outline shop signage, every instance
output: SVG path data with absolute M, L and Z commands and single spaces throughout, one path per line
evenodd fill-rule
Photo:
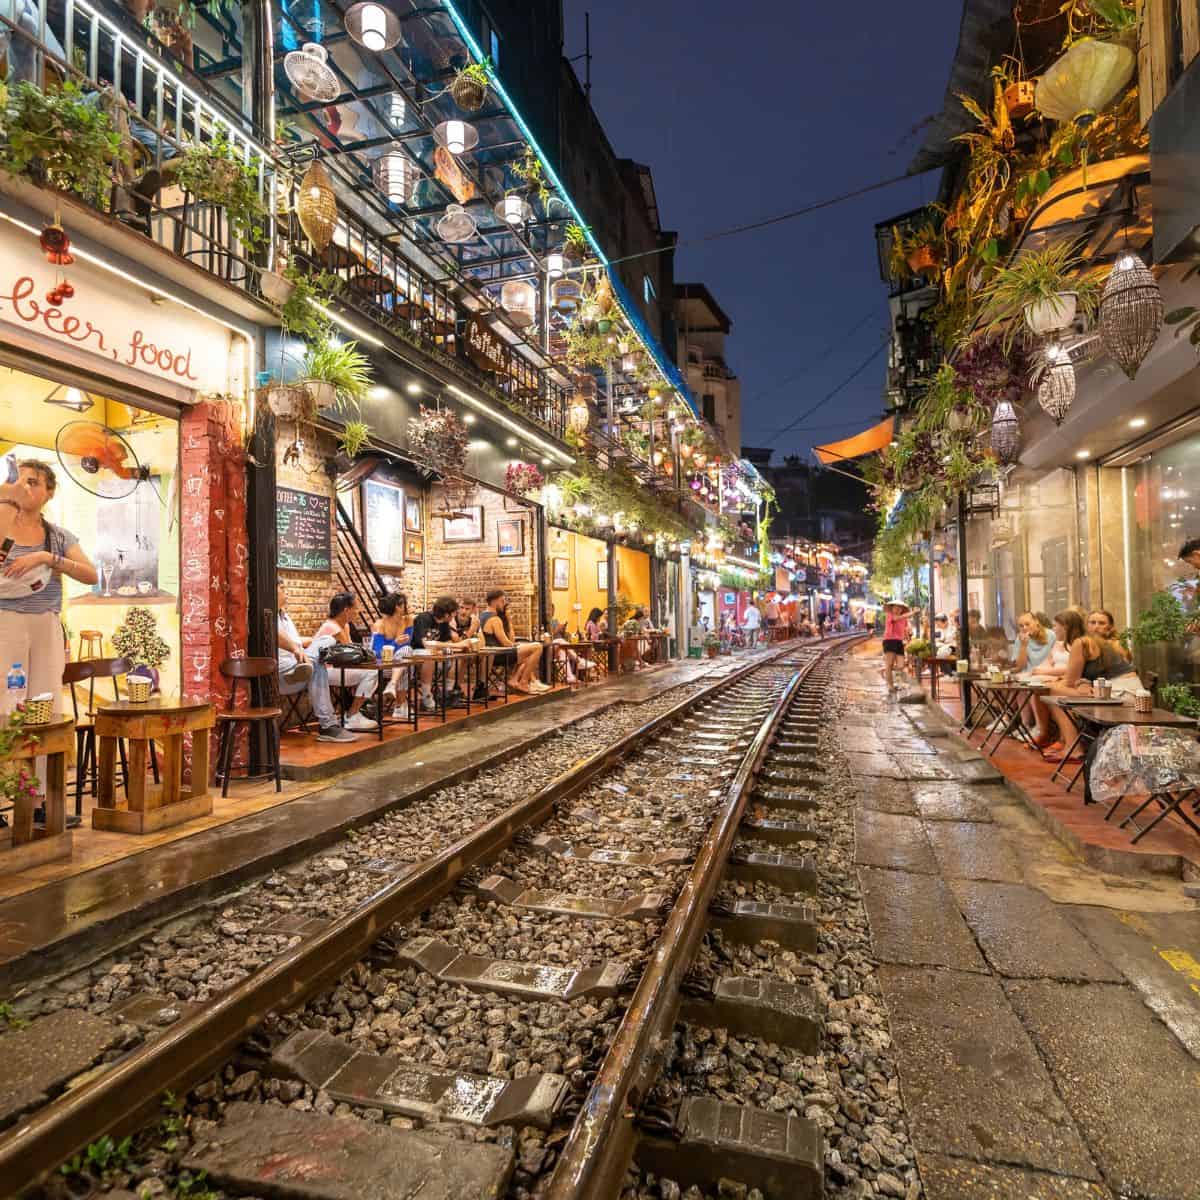
M 332 569 L 332 505 L 329 496 L 276 487 L 277 522 L 277 565 L 281 568 L 327 573 Z
M 152 300 L 151 294 L 79 257 L 66 269 L 48 264 L 35 238 L 20 229 L 0 229 L 0 337 L 10 334 L 24 344 L 36 343 L 43 353 L 86 365 L 90 371 L 121 369 L 113 374 L 135 371 L 195 392 L 230 393 L 242 390 L 230 382 L 230 331 L 183 306 L 164 299 Z M 56 286 L 59 272 L 67 276 L 75 294 L 56 305 L 46 297 Z
M 510 373 L 512 358 L 508 345 L 478 315 L 468 318 L 464 341 L 467 355 L 471 362 L 483 370 L 505 374 Z

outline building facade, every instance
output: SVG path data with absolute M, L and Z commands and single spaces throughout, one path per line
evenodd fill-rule
M 741 402 L 740 381 L 726 362 L 726 342 L 733 325 L 704 284 L 682 283 L 675 286 L 676 327 L 678 342 L 678 362 L 683 365 L 691 392 L 699 398 L 704 419 L 720 431 L 723 440 L 734 454 L 741 454 Z

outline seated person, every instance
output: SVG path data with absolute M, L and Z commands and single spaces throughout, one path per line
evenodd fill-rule
M 633 657 L 634 670 L 639 670 L 646 666 L 645 655 L 646 642 L 637 636 L 644 631 L 645 612 L 640 608 L 635 608 L 632 614 L 620 627 L 620 637 L 628 639 L 639 638 L 630 644 Z
M 1132 653 L 1119 640 L 1115 626 L 1115 619 L 1112 613 L 1106 610 L 1094 610 L 1088 614 L 1087 623 L 1087 632 L 1094 639 L 1108 643 L 1115 652 L 1119 654 L 1128 661 L 1132 661 Z
M 329 673 L 333 686 L 354 688 L 354 695 L 344 723 L 346 728 L 357 731 L 376 731 L 377 725 L 359 711 L 365 701 L 375 695 L 378 689 L 379 675 L 375 669 L 353 668 L 335 668 Z M 361 616 L 356 597 L 351 592 L 339 592 L 332 597 L 329 607 L 329 616 L 317 631 L 313 642 L 323 637 L 332 639 L 329 644 L 357 644 L 351 628 L 360 621 Z
M 459 607 L 454 619 L 455 626 L 462 637 L 475 637 L 480 635 L 480 625 L 477 601 L 470 599 L 461 599 L 459 603 Z
M 406 659 L 412 655 L 411 636 L 412 619 L 408 610 L 407 596 L 402 593 L 387 593 L 380 599 L 379 606 L 381 615 L 372 628 L 372 648 L 377 658 L 382 657 L 383 647 L 389 645 L 393 647 L 396 659 Z M 384 691 L 385 704 L 389 699 L 394 703 L 402 696 L 393 714 L 401 719 L 408 719 L 408 668 L 398 666 L 392 672 Z
M 434 601 L 429 611 L 420 614 L 414 619 L 412 627 L 411 646 L 413 651 L 428 649 L 437 644 L 461 640 L 452 620 L 458 608 L 457 600 L 448 596 L 442 596 Z M 419 680 L 422 711 L 433 712 L 438 709 L 432 692 L 435 664 L 434 659 L 427 659 L 420 665 Z M 451 700 L 448 694 L 447 703 Z
M 596 668 L 595 662 L 586 657 L 581 658 L 575 650 L 571 649 L 565 623 L 553 618 L 550 626 L 551 640 L 556 658 L 563 659 L 565 666 L 565 677 L 569 684 L 578 683 L 578 672 L 589 672 Z
M 505 664 L 509 667 L 508 689 L 523 693 L 541 693 L 552 689 L 534 677 L 541 655 L 541 642 L 516 643 L 512 634 L 506 594 L 500 589 L 492 589 L 486 596 L 487 607 L 480 616 L 480 626 L 487 647 L 503 647 L 507 652 L 496 656 L 496 662 Z
M 1043 625 L 1033 612 L 1024 612 L 1018 618 L 1018 639 L 1011 649 L 1013 661 L 1013 670 L 1018 673 L 1039 674 L 1043 664 L 1051 665 L 1049 661 L 1058 643 L 1055 634 Z
M 278 585 L 277 652 L 279 664 L 279 690 L 281 695 L 292 695 L 307 686 L 310 707 L 318 723 L 317 741 L 330 742 L 352 742 L 358 739 L 339 725 L 332 706 L 327 668 L 319 659 L 321 646 L 334 644 L 332 638 L 302 638 L 287 611 L 288 607 L 285 582 L 281 580 Z M 312 666 L 307 680 L 292 681 L 288 679 L 302 663 Z
M 607 636 L 608 624 L 607 614 L 600 607 L 594 607 L 589 613 L 585 627 L 586 640 L 596 642 L 605 640 Z

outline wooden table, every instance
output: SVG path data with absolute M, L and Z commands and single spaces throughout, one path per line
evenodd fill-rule
M 28 738 L 16 749 L 0 760 L 0 765 L 26 761 L 32 774 L 38 758 L 45 757 L 47 764 L 44 826 L 35 826 L 33 818 L 37 797 L 17 797 L 10 817 L 11 827 L 0 831 L 0 846 L 7 840 L 8 848 L 0 853 L 0 874 L 7 874 L 71 856 L 73 835 L 65 826 L 66 759 L 74 744 L 74 721 L 60 720 L 43 726 L 26 726 Z
M 158 698 L 139 704 L 127 700 L 97 704 L 95 722 L 98 741 L 99 793 L 92 815 L 93 829 L 139 834 L 152 832 L 212 813 L 213 801 L 208 789 L 209 763 L 209 731 L 216 725 L 213 706 L 204 702 L 173 702 Z M 119 738 L 129 741 L 125 807 L 117 807 L 115 782 L 115 762 Z M 145 775 L 150 741 L 160 742 L 163 748 L 161 784 L 148 788 Z M 192 732 L 192 783 L 186 794 L 182 788 L 183 734 Z
M 1027 745 L 1033 746 L 1033 742 L 1026 731 L 1022 718 L 1024 710 L 1034 696 L 1047 694 L 1050 685 L 1027 681 L 995 683 L 980 679 L 974 682 L 974 688 L 994 715 L 994 719 L 985 732 L 979 749 L 985 754 L 995 754 L 1010 731 L 1014 731 L 1016 737 Z M 994 737 L 995 741 L 989 752 L 987 746 Z

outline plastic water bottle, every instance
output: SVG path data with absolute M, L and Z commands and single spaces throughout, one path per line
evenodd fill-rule
M 7 715 L 16 711 L 17 707 L 24 702 L 27 683 L 22 663 L 17 662 L 12 664 L 7 676 L 5 711 Z

